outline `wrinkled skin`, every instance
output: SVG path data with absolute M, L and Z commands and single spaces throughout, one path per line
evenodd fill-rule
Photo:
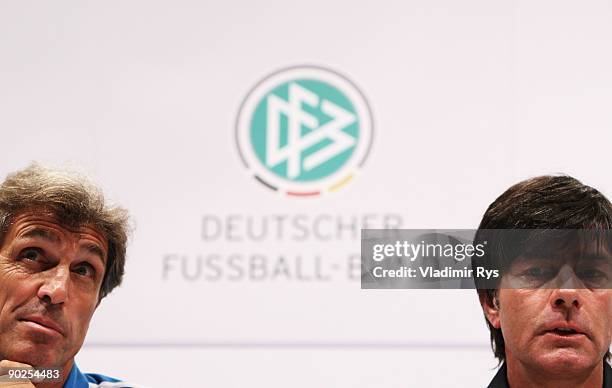
M 107 241 L 99 231 L 89 226 L 83 226 L 76 229 L 69 229 L 60 224 L 52 215 L 36 212 L 24 212 L 16 216 L 0 247 L 0 359 L 8 360 L 38 367 L 59 367 L 65 380 L 73 364 L 74 357 L 82 345 L 93 314 L 99 302 L 99 291 L 104 275 L 108 249 Z

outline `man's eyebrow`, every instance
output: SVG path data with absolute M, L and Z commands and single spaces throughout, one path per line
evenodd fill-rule
M 107 264 L 105 262 L 105 258 L 106 256 L 103 249 L 98 245 L 93 243 L 89 243 L 85 245 L 84 244 L 84 249 L 89 252 L 89 253 L 99 257 L 103 264 Z
M 49 230 L 41 228 L 36 228 L 29 230 L 20 236 L 20 238 L 41 238 L 50 242 L 55 243 L 59 243 L 60 239 L 58 235 Z
M 46 229 L 40 228 L 34 228 L 22 234 L 19 238 L 41 238 L 52 243 L 60 243 L 60 238 L 57 234 L 52 231 Z M 99 257 L 103 264 L 105 264 L 105 258 L 106 256 L 104 250 L 98 245 L 93 243 L 89 243 L 84 245 L 84 249 L 91 254 Z
M 604 253 L 587 253 L 581 256 L 581 258 L 585 260 L 608 261 L 612 261 L 612 255 Z

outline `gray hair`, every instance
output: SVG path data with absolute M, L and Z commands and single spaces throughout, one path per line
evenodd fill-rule
M 24 169 L 10 174 L 0 186 L 0 246 L 4 244 L 4 239 L 15 217 L 25 211 L 31 210 L 51 213 L 61 224 L 71 227 L 90 225 L 100 231 L 107 240 L 108 246 L 108 254 L 105 273 L 100 290 L 100 300 L 110 293 L 114 288 L 121 284 L 124 272 L 127 241 L 129 232 L 129 217 L 127 211 L 120 207 L 110 205 L 105 201 L 102 191 L 81 174 L 71 171 L 46 167 L 33 163 Z

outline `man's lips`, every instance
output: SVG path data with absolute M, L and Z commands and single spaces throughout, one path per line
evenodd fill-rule
M 58 333 L 63 336 L 65 335 L 62 327 L 53 320 L 39 315 L 33 315 L 20 318 L 19 321 L 31 322 L 43 327 L 54 331 Z
M 552 334 L 557 336 L 564 337 L 585 336 L 590 338 L 590 335 L 583 329 L 579 325 L 569 322 L 563 322 L 554 322 L 546 324 L 543 328 L 541 332 L 542 335 L 548 334 Z

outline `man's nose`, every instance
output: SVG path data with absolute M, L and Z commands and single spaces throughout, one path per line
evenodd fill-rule
M 569 289 L 566 288 L 554 290 L 553 294 L 551 297 L 551 302 L 554 308 L 563 308 L 567 309 L 572 308 L 580 308 L 582 304 L 580 298 L 578 291 L 575 289 Z
M 68 287 L 70 276 L 70 271 L 62 266 L 56 266 L 56 267 L 46 272 L 44 282 L 38 290 L 38 296 L 39 298 L 52 304 L 60 304 L 65 302 L 68 294 Z
M 563 266 L 559 272 L 557 284 L 557 288 L 553 292 L 551 296 L 551 302 L 554 308 L 580 308 L 581 306 L 580 294 L 578 290 L 585 287 L 581 280 L 577 276 L 573 269 L 568 266 Z

